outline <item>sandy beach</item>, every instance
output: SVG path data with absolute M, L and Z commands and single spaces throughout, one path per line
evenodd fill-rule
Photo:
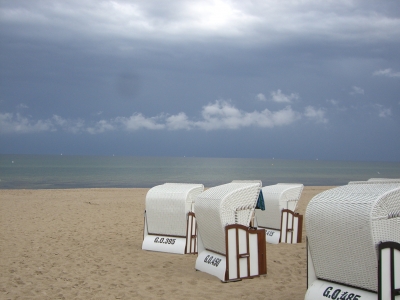
M 258 299 L 303 299 L 306 292 L 306 259 L 305 226 L 303 226 L 303 243 L 295 245 L 282 244 L 276 245 L 267 244 L 267 275 L 237 282 L 223 283 L 216 277 L 194 270 L 196 255 L 179 255 L 142 251 L 141 247 L 143 236 L 143 214 L 145 206 L 145 197 L 148 189 L 68 189 L 64 190 L 0 190 L 0 299 Z M 309 201 L 317 194 L 332 187 L 313 187 L 309 186 L 304 188 L 297 211 L 303 215 Z

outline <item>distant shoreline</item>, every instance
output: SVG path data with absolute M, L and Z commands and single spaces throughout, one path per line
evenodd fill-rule
M 71 187 L 72 188 L 0 188 L 0 191 L 20 191 L 18 190 L 25 191 L 59 191 L 78 190 L 128 190 L 145 189 L 147 190 L 153 187 L 79 187 L 75 188 Z M 304 187 L 311 188 L 332 188 L 338 186 L 336 185 L 304 185 Z M 206 189 L 214 186 L 205 186 Z
M 59 189 L 92 188 L 148 188 L 168 182 L 185 183 L 199 183 L 208 187 L 220 185 L 236 180 L 261 180 L 263 186 L 279 183 L 300 183 L 306 186 L 334 186 L 346 184 L 350 181 L 361 181 L 376 177 L 389 178 L 400 178 L 400 163 L 374 162 L 344 162 L 314 161 L 302 161 L 262 159 L 204 158 L 138 157 L 69 156 L 39 155 L 25 155 L 15 156 L 0 155 L 0 189 Z

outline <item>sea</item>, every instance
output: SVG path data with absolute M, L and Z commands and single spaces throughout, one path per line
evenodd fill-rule
M 263 186 L 279 183 L 301 183 L 307 186 L 331 186 L 344 185 L 351 181 L 362 181 L 371 178 L 400 178 L 400 162 L 363 162 L 341 161 L 306 160 L 231 158 L 166 157 L 93 156 L 51 155 L 22 155 L 0 154 L 0 189 L 61 189 L 84 188 L 150 188 L 157 185 L 169 182 L 180 183 L 199 183 L 207 187 L 211 187 L 227 183 L 233 180 L 261 180 Z

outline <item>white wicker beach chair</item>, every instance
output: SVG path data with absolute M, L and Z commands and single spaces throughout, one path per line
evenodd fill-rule
M 351 184 L 328 190 L 315 196 L 310 202 L 307 208 L 305 217 L 308 240 L 308 289 L 305 300 L 328 299 L 400 299 L 400 254 L 400 185 L 395 183 L 383 183 L 377 182 L 367 184 Z
M 253 217 L 254 211 L 259 195 L 261 187 L 261 181 L 232 181 L 234 182 L 211 188 L 198 195 L 195 200 L 198 229 L 199 254 L 196 263 L 196 269 L 216 276 L 223 281 L 228 281 L 237 280 L 254 277 L 266 273 L 266 254 L 265 231 L 249 227 Z
M 299 198 L 300 199 L 304 184 L 282 183 L 277 184 L 263 187 L 262 190 L 265 206 L 265 210 L 264 211 L 257 209 L 255 214 L 256 218 L 256 222 L 258 227 L 266 229 L 266 238 L 267 242 L 276 244 L 280 242 L 285 243 L 300 243 L 302 239 L 302 230 L 303 216 L 295 212 Z
M 197 229 L 194 214 L 194 202 L 196 195 L 200 194 L 204 189 L 203 184 L 169 183 L 153 187 L 149 190 L 146 196 L 146 202 L 144 236 L 142 249 L 147 250 L 184 254 L 185 253 L 197 253 Z

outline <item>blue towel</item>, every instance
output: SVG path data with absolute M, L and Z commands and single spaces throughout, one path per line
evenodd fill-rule
M 262 190 L 260 190 L 259 196 L 257 201 L 256 208 L 257 209 L 261 209 L 263 211 L 265 210 L 265 206 Z

